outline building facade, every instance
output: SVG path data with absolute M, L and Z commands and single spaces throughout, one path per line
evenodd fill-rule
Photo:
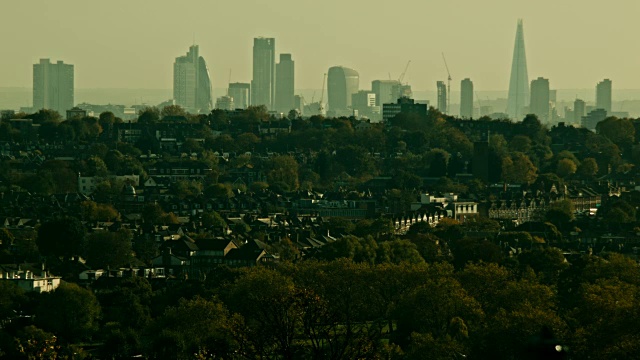
M 230 83 L 228 90 L 228 96 L 232 97 L 234 102 L 235 107 L 239 109 L 246 109 L 251 103 L 251 85 L 248 83 Z
M 62 61 L 55 63 L 51 63 L 49 59 L 40 59 L 39 63 L 33 65 L 33 106 L 34 110 L 47 109 L 55 110 L 64 117 L 67 110 L 72 109 L 74 105 L 74 65 L 66 64 Z
M 276 66 L 276 82 L 275 105 L 275 110 L 279 112 L 287 114 L 290 110 L 295 109 L 294 99 L 295 85 L 295 63 L 292 59 L 291 54 L 280 54 L 280 61 Z
M 216 102 L 215 109 L 231 111 L 236 109 L 235 108 L 234 98 L 230 96 L 222 96 L 218 98 L 217 98 Z
M 518 22 L 515 42 L 513 56 L 508 96 L 508 100 L 506 113 L 512 118 L 521 121 L 525 114 L 525 110 L 528 105 L 529 97 L 529 85 L 527 65 L 523 29 L 523 23 L 520 19 Z
M 251 104 L 257 106 L 262 105 L 266 106 L 268 110 L 273 110 L 275 105 L 275 85 L 276 79 L 275 74 L 276 70 L 275 63 L 275 38 L 254 38 L 253 53 L 253 79 L 251 83 Z
M 352 95 L 358 92 L 359 88 L 359 74 L 355 70 L 340 66 L 331 67 L 328 72 L 327 88 L 328 96 L 328 104 L 329 110 L 336 116 L 348 114 L 350 111 L 352 104 Z
M 549 118 L 550 112 L 550 97 L 549 80 L 541 77 L 531 81 L 530 113 L 535 114 L 541 122 L 547 122 L 551 119 Z
M 461 89 L 460 112 L 460 117 L 463 118 L 469 119 L 473 118 L 473 111 L 474 107 L 473 105 L 474 97 L 474 93 L 473 82 L 468 78 L 461 81 Z
M 447 104 L 447 88 L 446 84 L 442 81 L 438 81 L 437 84 L 437 107 L 439 111 L 445 114 L 448 113 Z
M 611 113 L 612 109 L 612 81 L 609 79 L 605 79 L 597 84 L 596 89 L 596 108 L 603 109 L 608 113 Z
M 177 57 L 174 63 L 173 97 L 175 104 L 180 106 L 192 113 L 207 113 L 212 109 L 211 84 L 209 72 L 203 57 L 199 56 L 199 47 L 196 45 L 192 45 L 186 55 Z
M 405 98 L 400 98 L 394 103 L 387 104 L 383 104 L 383 121 L 387 122 L 391 119 L 397 115 L 401 113 L 408 113 L 417 114 L 422 116 L 426 116 L 428 108 L 428 104 L 422 104 L 416 103 L 413 99 Z
M 396 80 L 376 80 L 372 82 L 372 90 L 376 96 L 376 105 L 381 106 L 384 104 L 391 104 L 396 102 L 400 97 L 396 92 L 396 90 L 401 84 Z
M 586 114 L 586 102 L 580 99 L 576 99 L 574 102 L 574 108 L 573 113 L 574 119 L 574 123 L 580 124 L 582 120 L 582 119 Z

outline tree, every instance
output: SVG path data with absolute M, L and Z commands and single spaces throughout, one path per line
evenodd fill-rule
M 299 188 L 298 173 L 298 163 L 293 157 L 286 155 L 278 155 L 267 161 L 266 168 L 266 174 L 268 182 L 271 186 L 275 183 L 280 183 L 284 184 L 289 188 L 286 190 L 295 190 Z
M 95 269 L 117 268 L 129 265 L 133 257 L 133 252 L 131 242 L 131 234 L 129 230 L 125 229 L 121 229 L 116 232 L 100 231 L 92 233 L 89 237 L 87 245 L 87 263 Z
M 597 161 L 593 158 L 586 158 L 584 159 L 583 159 L 580 165 L 577 170 L 577 174 L 586 178 L 592 178 L 597 175 L 599 170 Z
M 138 123 L 146 124 L 150 124 L 158 122 L 160 119 L 160 111 L 155 107 L 147 107 L 145 108 L 140 110 L 138 116 Z
M 83 225 L 77 218 L 71 217 L 62 217 L 44 223 L 38 230 L 38 235 L 36 242 L 42 254 L 47 255 L 51 255 L 59 257 L 65 257 L 65 260 L 71 257 L 83 254 L 86 244 L 86 231 Z
M 537 169 L 530 160 L 527 155 L 519 152 L 516 152 L 503 159 L 502 168 L 502 176 L 503 180 L 510 183 L 525 184 L 532 184 L 537 179 Z
M 100 307 L 94 294 L 89 290 L 84 289 L 72 283 L 63 283 L 54 291 L 44 296 L 36 310 L 36 323 L 45 330 L 53 332 L 63 340 L 69 342 L 74 342 L 90 338 L 97 327 L 100 313 Z
M 596 132 L 601 135 L 607 138 L 617 145 L 620 149 L 628 149 L 635 142 L 635 128 L 630 119 L 621 119 L 614 117 L 608 117 L 596 125 Z
M 195 354 L 204 352 L 207 358 L 232 358 L 239 348 L 234 334 L 241 321 L 237 317 L 231 316 L 222 303 L 216 299 L 207 300 L 200 297 L 189 300 L 181 298 L 177 306 L 168 308 L 150 327 L 151 340 L 147 352 L 152 358 L 193 359 Z
M 572 175 L 576 172 L 578 168 L 575 162 L 569 159 L 562 159 L 558 161 L 556 172 L 560 177 L 565 178 L 566 178 Z

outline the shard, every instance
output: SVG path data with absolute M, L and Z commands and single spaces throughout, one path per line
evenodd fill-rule
M 517 30 L 514 49 L 509 89 L 507 109 L 506 112 L 512 118 L 521 121 L 525 114 L 525 109 L 528 105 L 529 97 L 529 84 L 525 49 L 523 28 L 523 24 L 522 20 L 518 20 Z

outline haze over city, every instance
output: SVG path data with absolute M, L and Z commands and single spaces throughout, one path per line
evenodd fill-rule
M 32 65 L 42 58 L 59 59 L 75 65 L 76 88 L 170 89 L 172 85 L 172 63 L 195 40 L 210 69 L 214 88 L 225 88 L 232 68 L 231 81 L 247 82 L 251 79 L 253 37 L 264 36 L 277 38 L 277 53 L 291 53 L 296 61 L 296 89 L 320 89 L 323 75 L 330 66 L 342 65 L 358 70 L 362 85 L 376 79 L 398 78 L 408 60 L 412 63 L 405 80 L 416 90 L 434 90 L 436 81 L 447 79 L 441 53 L 445 52 L 457 88 L 461 79 L 471 77 L 477 90 L 507 90 L 516 20 L 523 17 L 530 78 L 545 76 L 555 89 L 591 89 L 603 78 L 613 79 L 615 89 L 631 89 L 639 87 L 640 74 L 636 67 L 640 60 L 640 48 L 633 46 L 636 34 L 627 28 L 640 11 L 640 4 L 632 1 L 551 1 L 525 2 L 508 0 L 428 2 L 414 0 L 385 5 L 368 2 L 331 0 L 320 2 L 283 0 L 275 2 L 249 1 L 231 2 L 197 0 L 187 3 L 163 0 L 134 2 L 119 0 L 98 3 L 75 0 L 53 1 L 4 2 L 0 32 L 13 35 L 0 37 L 0 45 L 11 55 L 3 57 L 0 69 L 0 87 L 31 87 Z

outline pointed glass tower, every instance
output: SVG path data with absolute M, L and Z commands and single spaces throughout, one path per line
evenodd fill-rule
M 507 107 L 506 113 L 515 120 L 522 120 L 525 114 L 525 107 L 528 106 L 529 96 L 529 86 L 525 47 L 524 43 L 523 24 L 521 18 L 518 22 L 513 57 Z

